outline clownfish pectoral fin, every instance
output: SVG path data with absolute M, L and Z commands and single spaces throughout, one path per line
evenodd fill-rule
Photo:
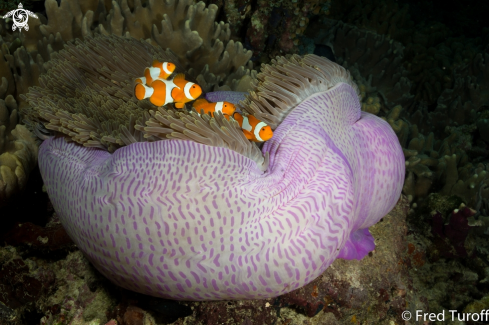
M 134 81 L 135 84 L 145 84 L 146 82 L 146 78 L 144 77 L 138 77 L 140 78 L 136 78 Z
M 185 103 L 177 102 L 175 103 L 175 107 L 181 109 L 185 107 Z
M 252 133 L 246 130 L 242 130 L 245 136 L 248 140 L 253 140 L 253 136 Z

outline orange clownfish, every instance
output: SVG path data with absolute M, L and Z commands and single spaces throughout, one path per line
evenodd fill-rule
M 176 67 L 174 63 L 168 62 L 161 62 L 154 60 L 151 67 L 145 68 L 144 73 L 144 77 L 142 77 L 135 79 L 135 83 L 145 84 L 149 87 L 152 83 L 152 82 L 158 79 L 167 79 L 174 71 Z
M 175 103 L 175 108 L 181 108 L 185 107 L 185 103 L 192 101 L 199 97 L 202 93 L 202 90 L 200 86 L 196 84 L 186 80 L 184 74 L 177 74 L 172 80 L 158 79 L 154 80 L 151 84 L 151 86 L 147 86 L 142 83 L 137 83 L 135 86 L 135 95 L 138 100 L 149 98 L 151 103 L 157 106 L 163 106 L 170 103 Z
M 209 102 L 205 99 L 197 99 L 193 104 L 193 106 L 200 115 L 201 110 L 203 110 L 205 114 L 209 114 L 213 117 L 215 112 L 221 112 L 227 120 L 233 115 L 236 109 L 234 104 L 227 102 L 223 101 L 212 103 Z
M 237 112 L 235 112 L 233 117 L 238 123 L 242 129 L 245 136 L 248 139 L 255 142 L 263 142 L 268 140 L 272 138 L 273 134 L 272 128 L 265 123 L 259 120 L 252 115 L 244 116 Z

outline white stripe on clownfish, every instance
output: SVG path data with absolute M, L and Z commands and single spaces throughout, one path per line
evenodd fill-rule
M 178 74 L 171 80 L 159 78 L 153 81 L 150 86 L 144 85 L 140 79 L 136 79 L 136 84 L 134 90 L 135 97 L 140 100 L 148 98 L 153 105 L 158 106 L 163 106 L 173 102 L 176 108 L 184 108 L 186 103 L 197 98 L 202 94 L 202 90 L 200 86 L 185 79 L 184 74 Z M 149 77 L 149 70 L 146 70 Z
M 190 90 L 195 83 L 189 82 L 184 86 L 184 92 L 185 96 L 189 99 L 194 100 L 195 98 L 191 95 Z
M 232 117 L 237 121 L 244 133 L 245 137 L 250 140 L 256 142 L 261 142 L 269 140 L 273 137 L 273 132 L 270 126 L 269 126 L 264 122 L 259 120 L 252 115 L 243 116 L 242 114 L 235 112 Z
M 255 127 L 254 132 L 254 134 L 257 140 L 262 142 L 266 140 L 264 140 L 262 139 L 259 134 L 262 127 L 268 126 L 267 125 L 267 124 L 263 122 L 259 122 Z M 246 119 L 247 121 L 249 120 L 247 119 Z
M 177 88 L 180 89 L 173 81 L 174 80 L 158 79 L 159 80 L 165 83 L 166 87 L 166 93 L 165 100 L 165 104 L 161 105 L 163 106 L 170 103 L 173 103 L 174 101 L 172 94 L 173 89 Z
M 164 64 L 162 64 L 162 65 L 164 72 L 168 74 L 169 75 L 170 75 L 174 72 L 172 70 L 171 72 L 168 68 L 168 62 L 164 62 Z
M 144 87 L 145 91 L 145 98 L 148 98 L 152 96 L 154 92 L 154 89 L 152 87 L 146 86 L 144 83 L 140 84 Z
M 154 80 L 159 79 L 160 69 L 161 68 L 149 67 L 148 66 L 149 73 L 152 79 Z
M 221 112 L 222 114 L 223 104 L 225 103 L 221 102 L 217 102 L 215 106 L 215 112 Z
M 248 117 L 243 115 L 243 120 L 241 128 L 250 132 L 251 132 L 252 128 L 252 126 L 250 125 Z

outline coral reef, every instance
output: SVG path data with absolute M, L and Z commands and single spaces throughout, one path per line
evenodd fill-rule
M 4 313 L 2 318 L 12 324 L 36 323 L 41 324 L 74 324 L 95 322 L 104 324 L 107 319 L 105 310 L 113 308 L 115 297 L 109 294 L 107 289 L 96 284 L 99 276 L 90 264 L 79 251 L 70 253 L 63 259 L 54 263 L 45 260 L 22 258 L 11 245 L 1 249 L 0 255 L 2 260 L 2 264 L 0 285 L 2 289 L 2 295 L 0 301 Z M 33 310 L 37 309 L 38 313 L 30 314 Z M 4 311 L 8 311 L 9 316 L 5 317 Z
M 348 68 L 359 89 L 362 111 L 377 115 L 389 123 L 401 143 L 405 159 L 406 175 L 403 191 L 409 203 L 407 255 L 398 264 L 410 270 L 407 297 L 413 288 L 418 291 L 406 300 L 426 311 L 439 312 L 450 309 L 478 312 L 486 306 L 489 277 L 489 191 L 488 186 L 489 128 L 487 67 L 489 30 L 481 27 L 487 4 L 470 5 L 462 2 L 447 6 L 441 2 L 377 0 L 313 1 L 207 1 L 210 5 L 186 1 L 65 1 L 47 0 L 38 20 L 29 19 L 29 32 L 11 32 L 11 20 L 0 20 L 0 206 L 11 202 L 20 207 L 32 199 L 24 191 L 29 173 L 36 165 L 37 142 L 27 129 L 42 137 L 47 136 L 42 125 L 49 125 L 62 131 L 57 133 L 113 152 L 135 140 L 150 141 L 171 138 L 187 139 L 243 153 L 265 171 L 271 162 L 257 148 L 236 136 L 232 125 L 221 119 L 199 119 L 192 114 L 135 104 L 135 112 L 108 122 L 99 130 L 82 130 L 73 118 L 80 112 L 70 111 L 67 117 L 57 104 L 49 106 L 54 119 L 44 119 L 24 100 L 30 86 L 45 87 L 38 82 L 61 56 L 64 45 L 77 52 L 75 40 L 90 41 L 101 35 L 143 39 L 139 46 L 163 53 L 170 47 L 188 77 L 202 85 L 206 92 L 218 90 L 250 90 L 257 75 L 250 64 L 270 63 L 276 55 L 299 52 L 321 54 Z M 334 288 L 321 286 L 320 278 L 282 300 L 269 300 L 269 305 L 252 302 L 216 302 L 192 305 L 194 313 L 185 320 L 194 323 L 229 319 L 246 324 L 256 319 L 287 324 L 317 323 L 396 322 L 397 305 L 404 289 L 378 286 L 378 278 L 370 280 L 379 294 L 378 305 L 366 307 L 379 313 L 368 316 L 366 310 L 352 312 L 346 300 L 372 303 L 374 295 L 362 295 L 369 286 L 351 296 L 345 287 L 355 287 L 356 278 L 331 278 L 330 283 L 339 284 Z M 4 279 L 15 288 L 31 285 L 40 292 L 24 291 L 33 296 L 10 296 L 20 307 L 13 309 L 0 304 L 1 321 L 27 322 L 35 317 L 28 309 L 47 316 L 42 322 L 64 323 L 68 319 L 83 323 L 92 321 L 125 324 L 160 321 L 139 295 L 118 303 L 113 313 L 101 318 L 73 317 L 87 306 L 77 305 L 60 311 L 59 304 L 41 308 L 35 305 L 47 295 L 56 281 L 47 280 L 44 286 L 20 263 L 6 262 Z M 59 223 L 46 229 L 32 220 L 14 226 L 3 241 L 16 247 L 18 255 L 56 254 L 72 247 Z M 119 105 L 112 93 L 99 98 L 91 93 L 76 104 L 109 102 L 126 111 L 131 104 Z M 181 305 L 161 303 L 159 310 L 172 309 L 182 317 L 192 313 Z M 11 205 L 1 210 L 2 220 L 15 220 L 20 214 Z M 41 1 L 24 3 L 26 9 L 42 8 Z M 91 87 L 103 86 L 114 91 L 113 85 L 96 81 Z M 45 88 L 44 93 L 55 98 L 56 90 Z M 118 80 L 111 70 L 104 81 Z M 268 119 L 268 111 L 250 109 Z M 58 87 L 66 87 L 66 80 L 56 78 Z M 162 318 L 169 323 L 179 317 L 166 315 Z M 246 313 L 250 309 L 260 311 L 255 318 Z M 386 244 L 381 242 L 371 257 Z M 342 269 L 341 275 L 355 272 Z M 477 18 L 467 18 L 477 10 Z M 268 84 L 258 80 L 263 90 Z M 34 265 L 27 257 L 27 267 Z M 216 17 L 226 22 L 215 23 Z M 257 97 L 266 94 L 257 90 Z M 324 274 L 335 271 L 330 267 Z M 270 104 L 278 99 L 273 95 Z
M 481 51 L 481 39 L 467 41 L 460 37 L 451 37 L 448 28 L 438 23 L 438 28 L 421 28 L 413 31 L 411 23 L 399 24 L 411 35 L 405 35 L 393 29 L 389 30 L 390 20 L 407 22 L 407 10 L 403 9 L 392 16 L 379 15 L 390 6 L 398 6 L 391 2 L 380 4 L 373 0 L 355 4 L 348 1 L 333 5 L 331 18 L 339 18 L 356 25 L 349 25 L 342 21 L 322 18 L 313 22 L 305 34 L 313 39 L 316 46 L 329 46 L 334 52 L 336 60 L 350 70 L 361 91 L 362 109 L 386 119 L 391 125 L 398 136 L 406 158 L 407 177 L 404 190 L 415 208 L 435 189 L 440 189 L 445 195 L 456 194 L 461 196 L 469 206 L 475 203 L 477 190 L 487 178 L 486 173 L 480 174 L 487 167 L 470 162 L 474 156 L 480 160 L 489 155 L 484 142 L 487 115 L 483 111 L 489 104 L 487 100 L 487 50 Z M 432 45 L 431 56 L 427 56 L 427 47 Z M 478 145 L 472 145 L 479 135 Z M 418 55 L 428 62 L 421 62 Z M 430 95 L 424 95 L 425 89 Z M 470 47 L 463 47 L 468 42 Z M 482 196 L 489 194 L 483 191 Z
M 303 34 L 307 27 L 310 19 L 313 15 L 328 14 L 331 4 L 331 0 L 293 1 L 273 1 L 260 0 L 256 1 L 224 1 L 224 5 L 223 10 L 231 25 L 235 35 L 243 35 L 245 40 L 245 46 L 253 51 L 253 56 L 252 60 L 261 63 L 268 63 L 277 56 L 288 54 L 296 54 L 303 51 L 303 48 L 308 46 L 303 42 Z

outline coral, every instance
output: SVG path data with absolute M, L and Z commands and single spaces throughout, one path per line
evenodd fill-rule
M 452 88 L 454 83 L 453 72 L 459 69 L 473 59 L 477 53 L 485 44 L 482 39 L 468 39 L 464 37 L 454 37 L 452 20 L 449 27 L 439 22 L 426 22 L 421 19 L 420 23 L 415 26 L 414 22 L 410 17 L 408 4 L 399 9 L 398 3 L 394 1 L 367 0 L 357 1 L 337 1 L 332 4 L 330 19 L 338 20 L 358 28 L 374 32 L 379 37 L 383 35 L 392 40 L 402 43 L 405 48 L 404 53 L 403 64 L 406 70 L 403 75 L 408 78 L 412 86 L 411 93 L 416 102 L 422 102 L 428 106 L 436 105 L 438 99 L 443 92 Z M 402 103 L 407 110 L 414 112 L 415 108 L 409 107 L 406 103 Z M 415 11 L 417 16 L 423 10 Z
M 420 257 L 419 262 L 415 267 L 410 269 L 413 286 L 419 290 L 419 295 L 424 296 L 429 306 L 429 311 L 438 312 L 452 310 L 462 310 L 468 306 L 473 305 L 477 306 L 477 300 L 483 296 L 487 290 L 486 280 L 487 274 L 487 254 L 478 248 L 487 246 L 487 235 L 482 236 L 479 232 L 483 229 L 479 212 L 463 204 L 461 199 L 455 195 L 449 196 L 433 193 L 428 196 L 424 205 L 408 218 L 408 224 L 410 231 L 408 237 L 408 246 L 413 258 L 417 253 Z
M 476 211 L 469 208 L 462 203 L 459 208 L 452 211 L 446 221 L 442 212 L 436 211 L 432 211 L 433 225 L 432 231 L 435 236 L 434 242 L 438 247 L 439 254 L 443 257 L 467 257 L 468 255 L 464 245 L 468 235 L 470 227 L 469 222 L 469 218 L 475 215 Z
M 252 160 L 233 150 L 177 139 L 133 144 L 117 150 L 112 154 L 95 148 L 87 148 L 55 138 L 46 139 L 40 149 L 40 167 L 47 190 L 56 211 L 70 236 L 101 273 L 119 285 L 138 292 L 175 299 L 196 300 L 245 299 L 274 297 L 304 285 L 319 275 L 337 258 L 360 259 L 373 248 L 373 239 L 366 229 L 383 217 L 398 201 L 404 177 L 404 159 L 397 138 L 386 122 L 370 114 L 361 112 L 358 94 L 346 71 L 328 60 L 311 55 L 304 57 L 279 58 L 265 67 L 253 82 L 254 88 L 242 105 L 242 109 L 275 126 L 274 137 L 263 145 L 262 153 L 270 157 L 270 164 L 265 172 Z M 183 113 L 170 124 L 172 137 L 205 131 L 193 113 Z M 223 130 L 212 126 L 214 118 L 210 120 L 204 137 L 220 137 Z
M 437 134 L 443 134 L 447 127 L 453 128 L 468 125 L 475 124 L 481 133 L 483 139 L 486 137 L 484 133 L 485 119 L 484 111 L 489 104 L 489 98 L 487 95 L 489 84 L 489 69 L 486 62 L 489 58 L 489 54 L 485 53 L 478 53 L 468 62 L 464 61 L 456 67 L 451 69 L 450 82 L 443 87 L 440 87 L 436 95 L 433 95 L 435 99 L 412 107 L 417 110 L 411 116 L 412 123 L 417 124 L 420 129 L 423 133 L 435 132 Z M 431 104 L 432 109 L 428 109 L 427 104 Z
M 104 310 L 110 310 L 115 298 L 109 295 L 106 287 L 98 287 L 94 285 L 99 277 L 80 252 L 69 253 L 65 258 L 57 262 L 49 263 L 41 259 L 22 258 L 16 249 L 10 246 L 0 249 L 1 268 L 0 273 L 0 284 L 2 291 L 0 302 L 3 310 L 11 310 L 8 324 L 38 323 L 48 325 L 61 324 L 78 324 L 86 322 L 103 322 L 107 320 Z M 45 316 L 29 320 L 25 315 L 30 311 L 36 310 Z M 6 320 L 5 315 L 0 315 L 0 320 Z
M 437 188 L 442 195 L 457 195 L 467 204 L 474 206 L 477 200 L 477 194 L 489 175 L 484 164 L 479 164 L 475 166 L 469 162 L 469 155 L 472 150 L 472 134 L 476 129 L 474 125 L 466 125 L 459 127 L 448 127 L 444 130 L 449 134 L 444 140 L 437 140 L 433 131 L 426 136 L 418 130 L 419 123 L 414 123 L 412 118 L 401 118 L 403 111 L 402 106 L 396 106 L 383 118 L 388 122 L 396 133 L 403 148 L 404 155 L 406 159 L 406 179 L 402 191 L 415 206 L 429 195 L 433 188 Z M 481 193 L 483 197 L 489 197 L 489 192 L 484 189 Z
M 322 14 L 327 15 L 332 0 L 292 1 L 281 1 L 277 3 L 273 1 L 259 0 L 256 5 L 256 9 L 252 11 L 247 11 L 241 16 L 241 20 L 250 17 L 250 22 L 242 27 L 246 32 L 245 44 L 253 51 L 253 60 L 257 60 L 262 63 L 268 63 L 273 58 L 278 55 L 298 53 L 300 48 L 304 45 L 303 34 L 308 26 L 310 18 L 315 15 Z M 235 9 L 233 6 L 225 6 L 224 10 L 229 16 L 233 16 Z M 241 31 L 235 31 L 240 35 Z
M 407 77 L 407 72 L 402 65 L 402 57 L 403 47 L 401 43 L 395 42 L 372 32 L 360 29 L 342 22 L 325 19 L 315 25 L 310 27 L 315 44 L 320 44 L 330 46 L 333 50 L 338 63 L 351 71 L 353 76 L 362 76 L 367 80 L 370 87 L 375 87 L 378 93 L 382 98 L 385 104 L 389 109 L 397 105 L 407 106 L 411 105 L 413 97 L 410 93 L 411 84 Z
M 396 40 L 400 42 L 405 42 L 412 35 L 412 31 L 414 26 L 413 22 L 410 18 L 408 4 L 399 9 L 399 5 L 396 1 L 368 0 L 346 0 L 344 1 L 333 1 L 330 11 L 330 19 L 340 20 L 347 24 L 354 25 L 362 29 L 372 31 L 379 35 L 385 35 L 392 39 Z
M 484 320 L 488 320 L 485 311 L 487 311 L 487 309 L 489 305 L 489 295 L 486 295 L 479 300 L 471 303 L 467 305 L 463 311 L 463 313 L 480 313 L 485 315 Z
M 480 53 L 484 43 L 482 39 L 466 39 L 462 37 L 452 37 L 452 31 L 442 24 L 424 24 L 415 30 L 411 22 L 407 21 L 407 6 L 401 11 L 393 1 L 381 2 L 368 0 L 359 2 L 344 1 L 333 5 L 329 19 L 321 18 L 312 23 L 306 35 L 312 38 L 317 46 L 331 46 L 338 62 L 349 69 L 360 89 L 362 97 L 362 108 L 387 120 L 396 133 L 403 148 L 406 161 L 406 179 L 403 190 L 415 209 L 434 190 L 440 190 L 443 195 L 459 195 L 469 206 L 475 204 L 478 190 L 486 178 L 485 166 L 477 166 L 477 162 L 483 162 L 489 155 L 487 145 L 482 141 L 488 137 L 484 128 L 488 116 L 483 111 L 489 104 L 487 100 L 487 49 Z M 484 189 L 482 197 L 489 195 Z
M 26 184 L 30 171 L 37 165 L 38 142 L 25 126 L 18 124 L 19 117 L 16 102 L 10 94 L 5 100 L 0 99 L 0 206 L 4 205 L 10 197 L 21 190 Z

